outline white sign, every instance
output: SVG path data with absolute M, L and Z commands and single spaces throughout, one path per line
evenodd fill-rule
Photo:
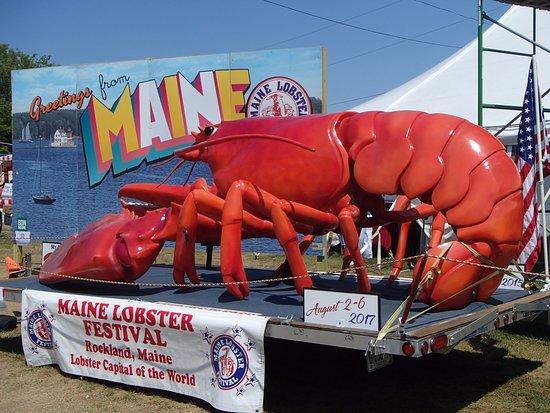
M 176 392 L 205 400 L 218 410 L 239 412 L 262 412 L 265 368 L 263 339 L 268 318 L 247 313 L 239 313 L 196 307 L 155 303 L 29 290 L 24 290 L 22 300 L 22 341 L 27 364 L 34 366 L 57 364 L 62 371 L 72 374 L 97 378 L 127 384 Z
M 42 264 L 47 259 L 49 255 L 55 251 L 61 244 L 62 243 L 52 242 L 42 242 Z
M 1 198 L 12 198 L 13 194 L 13 184 L 11 183 L 5 183 L 3 187 Z
M 522 286 L 524 281 L 524 278 L 520 275 L 519 274 L 515 277 L 505 274 L 498 288 L 498 289 L 517 290 L 525 290 Z
M 30 231 L 15 231 L 15 238 L 16 244 L 21 246 L 24 245 L 29 245 L 31 240 L 31 235 Z
M 315 289 L 306 289 L 304 292 L 304 321 L 308 323 L 327 325 L 345 328 L 352 328 L 373 331 L 379 331 L 380 327 L 380 309 L 379 296 L 374 294 L 354 293 L 321 290 Z

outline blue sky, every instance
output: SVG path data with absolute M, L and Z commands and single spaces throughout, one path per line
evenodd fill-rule
M 87 63 L 211 54 L 277 48 L 323 46 L 327 48 L 328 64 L 328 111 L 343 110 L 365 101 L 367 97 L 390 90 L 428 69 L 452 54 L 476 36 L 476 0 L 451 1 L 435 0 L 326 1 L 304 0 L 297 2 L 277 0 L 280 4 L 363 28 L 409 37 L 441 45 L 404 41 L 325 21 L 260 0 L 204 1 L 198 2 L 171 0 L 146 1 L 64 0 L 49 2 L 30 0 L 7 0 L 2 3 L 0 17 L 0 41 L 28 53 L 50 54 L 53 62 L 64 65 Z M 493 18 L 498 18 L 507 10 L 507 6 L 498 2 L 485 0 L 485 8 Z

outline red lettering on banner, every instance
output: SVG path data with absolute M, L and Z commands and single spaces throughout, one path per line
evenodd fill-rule
M 167 343 L 162 337 L 160 328 L 152 330 L 148 328 L 143 328 L 131 325 L 84 320 L 83 319 L 84 331 L 86 335 L 109 339 L 114 338 L 117 340 L 127 342 L 132 341 L 136 343 L 140 343 L 153 345 L 161 347 L 166 347 Z
M 172 381 L 177 383 L 191 385 L 189 386 L 194 386 L 196 385 L 195 376 L 194 374 L 190 375 L 189 373 L 183 374 L 177 372 L 170 369 L 167 369 L 168 378 Z
M 89 357 L 83 357 L 82 355 L 76 356 L 72 353 L 70 355 L 70 363 L 74 365 L 77 365 L 91 368 L 98 369 L 100 368 L 100 362 L 97 360 L 93 359 Z
M 157 325 L 161 327 L 167 327 L 173 329 L 193 332 L 194 330 L 192 323 L 192 314 L 181 313 L 163 310 L 150 309 L 148 310 L 142 307 L 135 307 L 127 306 L 122 308 L 118 304 L 113 307 L 112 319 L 115 321 L 122 321 L 127 323 L 144 324 L 151 326 Z
M 89 318 L 107 319 L 107 309 L 109 305 L 108 303 L 96 302 L 92 302 L 84 301 L 80 304 L 78 300 L 74 300 L 71 304 L 69 299 L 58 299 L 58 314 L 63 314 L 79 316 Z
M 159 354 L 156 350 L 150 351 L 147 349 L 142 349 L 138 348 L 137 351 L 139 360 L 152 361 L 158 363 L 168 364 L 172 364 L 173 360 L 171 356 L 160 353 Z
M 190 314 L 182 314 L 182 330 L 193 331 L 194 331 L 191 321 L 193 316 Z
M 156 329 L 152 331 L 156 334 L 153 335 L 151 331 L 145 327 L 144 331 L 144 335 L 143 344 L 148 344 L 155 345 L 163 347 L 167 347 L 167 342 L 162 340 L 161 335 L 160 336 L 161 331 L 157 329 Z

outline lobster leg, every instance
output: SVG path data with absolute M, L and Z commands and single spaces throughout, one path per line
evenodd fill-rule
M 289 264 L 288 259 L 286 259 L 275 271 L 272 277 L 275 278 L 280 278 L 287 274 L 291 274 L 291 270 Z M 310 246 L 315 239 L 315 235 L 310 234 L 305 236 L 299 244 L 300 253 L 303 254 Z M 276 281 L 275 284 L 279 284 L 279 281 Z
M 222 239 L 221 260 L 222 274 L 225 279 L 231 280 L 244 275 L 244 269 L 240 250 L 243 209 L 243 200 L 255 211 L 265 217 L 271 217 L 277 238 L 287 253 L 287 257 L 294 276 L 300 276 L 304 275 L 305 264 L 299 250 L 294 228 L 288 218 L 318 228 L 335 228 L 338 224 L 338 218 L 332 214 L 323 212 L 308 206 L 279 199 L 262 189 L 245 180 L 238 180 L 233 183 L 227 193 L 225 206 L 222 217 Z M 303 293 L 303 289 L 312 285 L 309 277 L 295 278 L 295 284 L 298 292 Z M 241 294 L 236 295 L 239 299 L 246 295 Z
M 215 195 L 205 187 L 192 190 L 186 199 L 179 215 L 178 229 L 176 240 L 176 249 L 174 255 L 174 279 L 179 283 L 183 282 L 186 273 L 192 281 L 197 280 L 195 262 L 195 245 L 197 238 L 197 224 L 200 220 L 202 215 L 216 221 L 222 221 L 222 212 L 226 203 L 223 199 Z M 246 231 L 260 237 L 273 235 L 273 227 L 271 223 L 260 219 L 245 211 L 241 211 L 241 218 L 240 227 L 244 223 Z M 229 284 L 227 288 L 232 294 L 242 297 L 246 296 L 249 292 L 244 271 L 233 278 L 224 277 L 224 282 Z M 240 252 L 240 233 L 237 247 Z M 224 246 L 223 229 L 221 239 Z M 222 259 L 222 276 L 224 272 Z M 229 248 L 235 247 L 229 244 Z
M 403 259 L 405 256 L 409 230 L 412 222 L 401 224 L 401 225 L 397 250 L 392 270 L 392 273 L 388 280 L 388 285 L 392 284 L 398 276 L 403 267 Z M 433 248 L 440 244 L 443 236 L 446 221 L 445 217 L 442 213 L 438 213 L 434 218 L 432 222 L 430 242 L 429 243 L 429 248 Z
M 176 242 L 174 254 L 173 269 L 173 277 L 175 282 L 183 285 L 186 273 L 193 284 L 199 284 L 199 279 L 196 272 L 195 261 L 195 249 L 197 233 L 198 219 L 197 202 L 195 198 L 197 192 L 202 192 L 198 188 L 189 193 L 179 213 L 176 236 Z
M 431 232 L 431 236 L 429 246 L 429 248 L 433 248 L 441 243 L 445 227 L 446 219 L 442 213 L 438 213 L 434 218 L 432 222 Z
M 373 216 L 373 218 L 368 218 L 364 221 L 368 226 L 383 225 L 389 222 L 404 223 L 435 215 L 439 212 L 432 205 L 424 203 L 412 208 L 409 208 L 402 206 L 405 201 L 409 201 L 405 196 L 399 196 L 394 210 L 388 212 L 385 208 L 384 201 L 381 196 L 369 196 L 363 198 L 361 201 Z
M 346 278 L 348 270 L 353 260 L 348 247 L 346 246 L 343 251 L 342 262 L 341 270 L 339 279 L 342 280 Z
M 294 280 L 297 291 L 300 295 L 304 293 L 302 289 L 312 287 L 312 281 L 308 274 L 297 240 L 297 235 L 288 217 L 283 211 L 279 204 L 274 204 L 271 209 L 271 213 L 276 237 L 283 248 L 289 264 L 291 272 L 294 276 Z
M 395 280 L 397 278 L 403 267 L 403 258 L 404 258 L 408 241 L 408 236 L 411 222 L 401 223 L 399 233 L 397 250 L 396 252 L 395 259 L 390 276 L 387 281 L 387 285 L 391 285 Z M 409 208 L 411 203 L 407 197 L 403 196 L 399 196 L 396 202 L 395 210 L 401 210 Z
M 208 193 L 209 187 L 204 179 L 199 179 L 190 186 L 191 191 L 187 195 L 180 210 L 178 217 L 176 236 L 176 244 L 174 253 L 173 270 L 173 277 L 175 282 L 183 285 L 186 273 L 193 284 L 199 284 L 199 279 L 196 272 L 195 261 L 195 247 L 197 235 L 197 229 L 199 217 L 196 198 L 197 194 Z
M 356 267 L 356 273 L 358 280 L 358 287 L 360 292 L 370 292 L 371 288 L 368 278 L 364 260 L 358 245 L 359 237 L 355 223 L 359 215 L 359 209 L 352 205 L 342 208 L 339 214 L 340 228 L 344 237 L 345 244 Z
M 397 248 L 394 263 L 392 267 L 392 271 L 390 276 L 387 281 L 387 285 L 391 285 L 399 275 L 402 270 L 403 266 L 403 259 L 405 256 L 408 240 L 408 236 L 411 224 L 411 222 L 407 222 L 400 225 L 400 229 Z

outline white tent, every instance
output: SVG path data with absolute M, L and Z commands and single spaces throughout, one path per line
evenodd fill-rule
M 477 38 L 438 65 L 402 85 L 352 109 L 356 111 L 382 110 L 386 111 L 403 110 L 419 110 L 432 113 L 436 112 L 454 114 L 477 124 Z M 522 106 L 530 61 L 530 57 L 487 52 L 483 53 L 484 103 Z M 483 39 L 484 47 L 530 53 L 533 49 L 531 44 L 500 27 L 493 25 L 485 31 Z M 533 17 L 532 9 L 527 7 L 513 6 L 500 18 L 499 22 L 532 39 Z M 520 112 L 517 111 L 484 109 L 484 126 L 494 133 Z M 550 49 L 550 12 L 537 10 L 536 41 Z M 538 48 L 537 56 L 541 94 L 550 88 L 550 54 Z M 511 128 L 499 137 L 506 143 L 511 144 L 517 139 L 517 129 Z M 543 99 L 544 108 L 550 107 L 550 94 Z

